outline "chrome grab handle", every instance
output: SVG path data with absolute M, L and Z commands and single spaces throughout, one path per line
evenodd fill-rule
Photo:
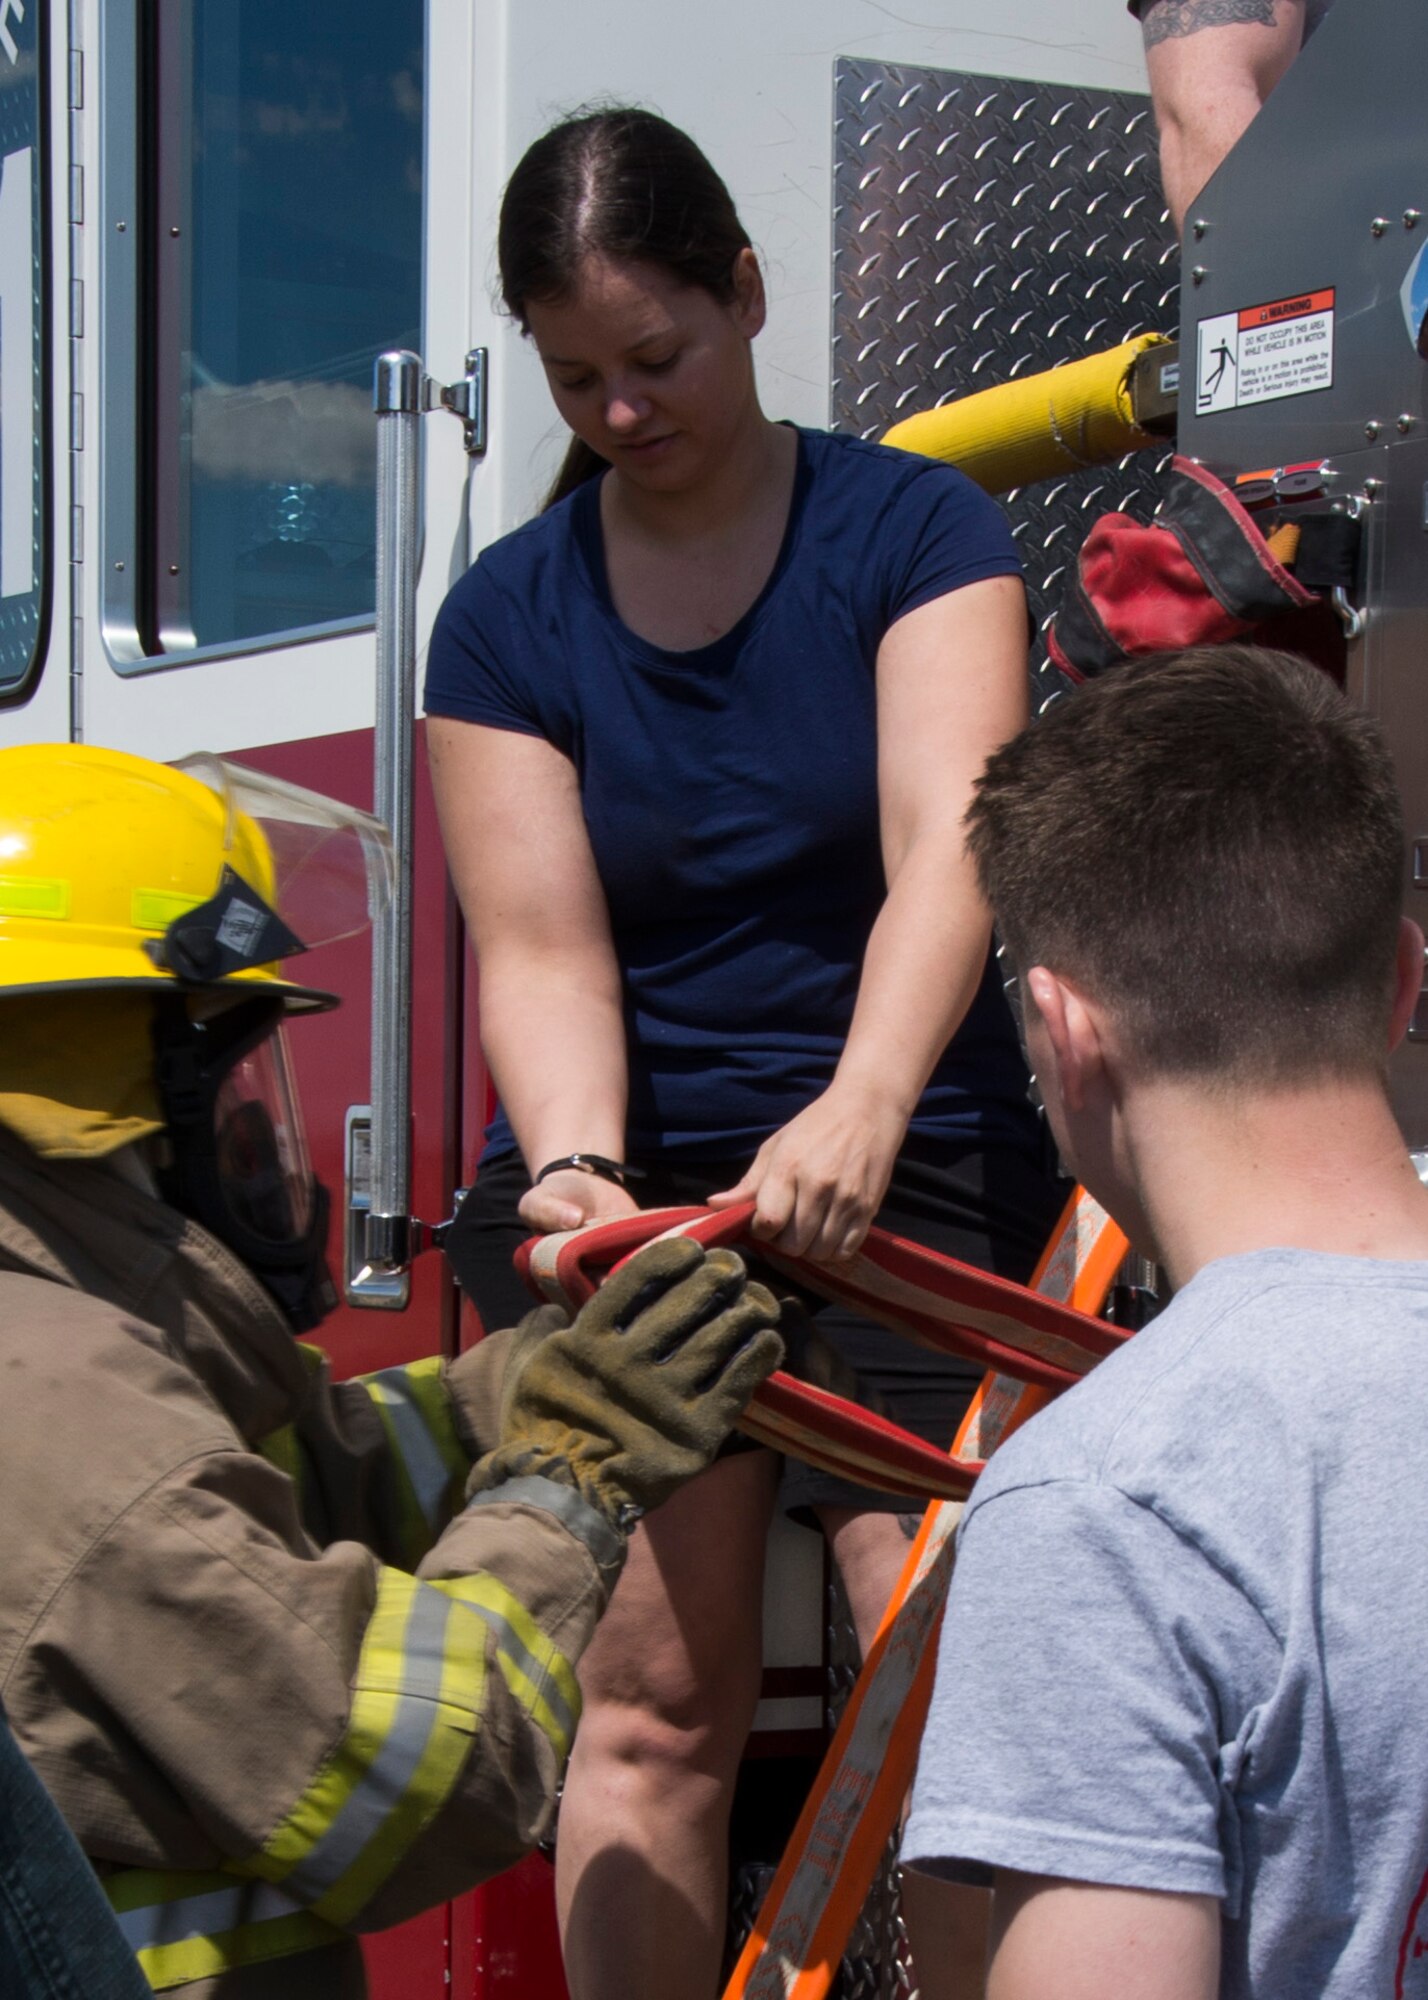
M 415 608 L 418 559 L 418 467 L 425 373 L 419 355 L 401 349 L 378 357 L 373 396 L 377 420 L 376 685 L 374 752 L 374 809 L 392 833 L 395 862 L 394 894 L 373 931 L 369 1200 L 364 1231 L 366 1261 L 374 1275 L 390 1275 L 410 1263 L 411 915 L 413 794 L 413 723 L 416 653 Z
M 447 388 L 426 375 L 420 356 L 408 350 L 387 351 L 375 363 L 374 402 L 377 424 L 374 811 L 392 833 L 395 877 L 391 901 L 373 925 L 370 1106 L 353 1106 L 348 1116 L 346 1298 L 353 1305 L 402 1310 L 408 1299 L 407 1272 L 413 1257 L 443 1234 L 411 1214 L 411 1107 L 413 759 L 416 653 L 416 597 L 420 527 L 418 480 L 421 416 L 441 407 L 462 419 L 467 453 L 477 456 L 486 445 L 486 351 L 468 352 L 464 380 Z

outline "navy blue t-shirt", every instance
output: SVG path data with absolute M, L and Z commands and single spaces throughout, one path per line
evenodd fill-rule
M 748 1154 L 828 1085 L 846 1039 L 868 936 L 885 895 L 878 818 L 874 668 L 879 641 L 898 617 L 958 587 L 1021 567 L 1000 509 L 952 468 L 840 435 L 802 431 L 789 522 L 775 567 L 758 600 L 723 639 L 692 651 L 670 652 L 635 636 L 615 614 L 606 577 L 597 480 L 485 551 L 449 594 L 432 635 L 425 693 L 426 712 L 543 737 L 573 761 L 623 977 L 631 1075 L 626 1147 L 732 1157 Z M 994 964 L 989 964 L 975 1001 L 922 1099 L 911 1129 L 926 1136 L 1033 1143 L 1025 1072 Z M 502 1115 L 487 1135 L 490 1154 L 515 1143 Z M 948 674 L 974 675 L 976 661 L 948 658 Z

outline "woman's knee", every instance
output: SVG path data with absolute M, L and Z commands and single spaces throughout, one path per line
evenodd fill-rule
M 617 1630 L 600 1635 L 604 1642 L 587 1653 L 580 1672 L 583 1701 L 581 1736 L 584 1750 L 597 1747 L 628 1762 L 642 1758 L 670 1766 L 701 1764 L 723 1752 L 738 1756 L 758 1699 L 761 1674 L 760 1623 L 757 1604 L 746 1617 L 732 1616 L 722 1638 L 703 1627 L 691 1631 L 672 1619 L 657 1630 L 647 1622 L 623 1644 Z
M 759 1695 L 762 1661 L 762 1552 L 774 1490 L 773 1469 L 752 1463 L 766 1454 L 751 1454 L 749 1460 L 714 1468 L 657 1514 L 632 1541 L 627 1568 L 579 1669 L 585 1711 L 581 1722 L 582 1756 L 597 1749 L 629 1762 L 642 1758 L 663 1766 L 691 1766 L 739 1756 Z
M 752 1717 L 753 1703 L 721 1705 L 702 1691 L 678 1709 L 622 1702 L 588 1703 L 582 1716 L 578 1738 L 578 1764 L 587 1768 L 593 1763 L 640 1771 L 644 1783 L 655 1788 L 679 1788 L 700 1777 L 722 1788 L 737 1767 Z

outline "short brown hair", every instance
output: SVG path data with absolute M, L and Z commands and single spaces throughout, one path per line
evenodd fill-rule
M 1125 1038 L 1128 1056 L 1149 1071 L 1267 1084 L 1383 1066 L 1405 863 L 1402 816 L 1391 763 L 1379 731 L 1319 670 L 1288 654 L 1228 645 L 1147 656 L 1124 664 L 1063 700 L 989 759 L 968 814 L 968 838 L 983 887 L 1018 965 L 1046 964 L 1108 1008 Z

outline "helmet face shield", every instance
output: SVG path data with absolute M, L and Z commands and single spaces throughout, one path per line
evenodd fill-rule
M 205 752 L 179 760 L 174 768 L 198 780 L 219 798 L 225 811 L 223 862 L 260 892 L 274 913 L 306 950 L 334 942 L 364 930 L 391 899 L 394 869 L 390 837 L 382 823 L 359 809 Z M 250 859 L 256 847 L 265 864 L 260 878 Z
M 280 1027 L 257 1046 L 240 1055 L 220 1081 L 214 1098 L 214 1135 L 218 1185 L 225 1205 L 238 1228 L 277 1248 L 305 1242 L 310 1231 L 314 1212 L 314 1180 L 285 1038 Z
M 192 1007 L 182 994 L 172 993 L 155 1008 L 154 1042 L 168 1157 L 157 1178 L 166 1201 L 215 1235 L 253 1272 L 281 1307 L 294 1331 L 310 1331 L 334 1307 L 337 1297 L 325 1261 L 328 1200 L 310 1165 L 297 1094 L 280 1025 L 282 1004 L 280 996 L 249 998 L 223 1006 Z

